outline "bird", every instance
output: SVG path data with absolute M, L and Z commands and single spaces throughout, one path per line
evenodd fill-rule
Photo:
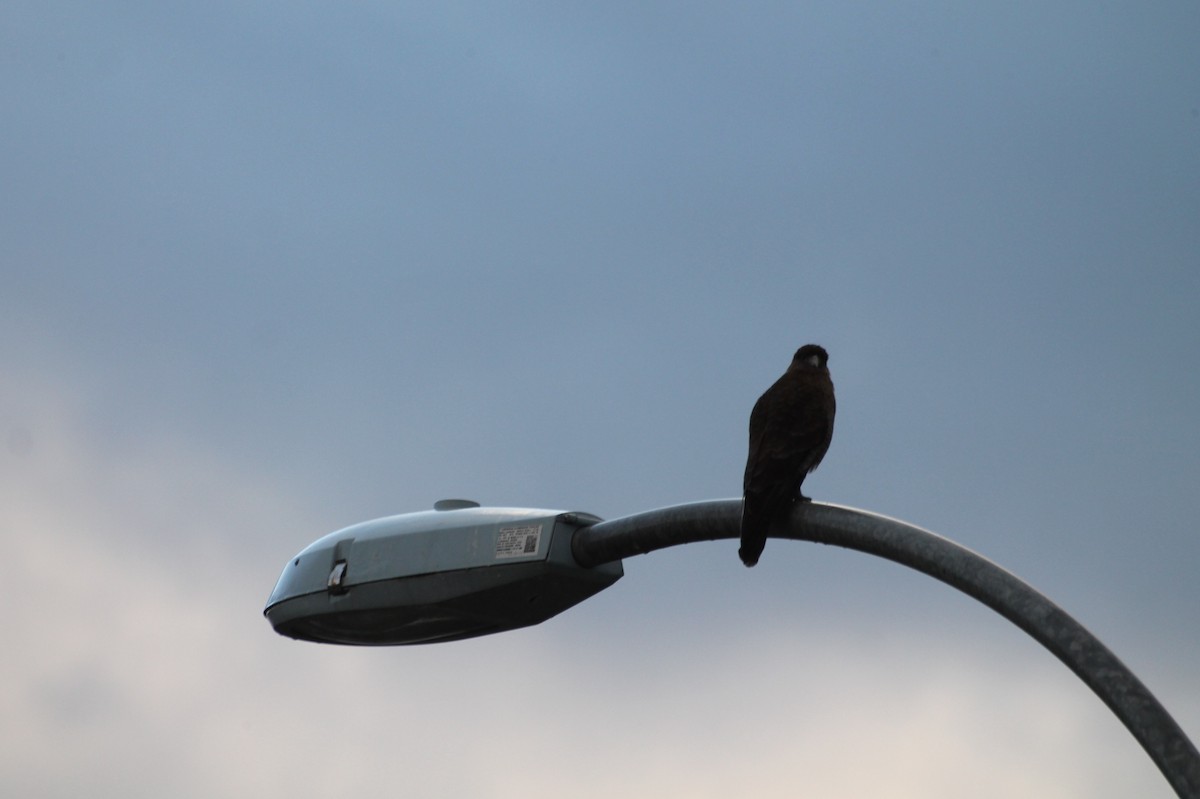
M 800 492 L 803 481 L 822 461 L 831 443 L 836 409 L 834 389 L 828 368 L 828 352 L 817 344 L 806 344 L 797 350 L 784 374 L 762 394 L 752 409 L 749 425 L 749 448 L 744 477 L 739 556 L 747 567 L 753 567 L 761 557 L 772 521 L 795 502 L 811 501 Z

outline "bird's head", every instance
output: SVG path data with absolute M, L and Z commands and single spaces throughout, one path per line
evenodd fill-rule
M 828 360 L 828 354 L 824 348 L 815 344 L 806 344 L 795 353 L 792 363 L 792 367 L 808 369 L 826 369 Z

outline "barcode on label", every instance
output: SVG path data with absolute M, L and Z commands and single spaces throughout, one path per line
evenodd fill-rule
M 498 529 L 495 548 L 495 558 L 499 559 L 533 555 L 537 554 L 543 525 L 537 525 L 505 527 Z

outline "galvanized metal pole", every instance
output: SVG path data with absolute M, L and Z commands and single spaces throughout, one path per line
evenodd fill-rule
M 1017 625 L 1061 660 L 1100 697 L 1141 744 L 1181 799 L 1200 799 L 1200 754 L 1171 716 L 1130 670 L 1077 621 L 1026 583 L 985 558 L 945 538 L 900 521 L 848 507 L 813 502 L 797 504 L 789 518 L 779 520 L 770 537 L 829 544 L 870 553 L 919 570 L 972 596 Z M 602 522 L 577 530 L 571 546 L 576 560 L 587 567 L 680 544 L 739 537 L 741 502 L 735 499 L 700 502 L 664 508 Z

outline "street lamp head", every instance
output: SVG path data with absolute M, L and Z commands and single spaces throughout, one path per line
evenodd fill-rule
M 450 641 L 509 630 L 540 623 L 611 585 L 624 574 L 619 561 L 588 568 L 579 567 L 570 550 L 575 530 L 601 521 L 591 514 L 537 509 L 483 508 L 470 500 L 441 500 L 433 510 L 393 516 L 360 523 L 326 535 L 306 547 L 285 566 L 263 613 L 280 635 L 316 642 L 361 645 L 397 645 Z

